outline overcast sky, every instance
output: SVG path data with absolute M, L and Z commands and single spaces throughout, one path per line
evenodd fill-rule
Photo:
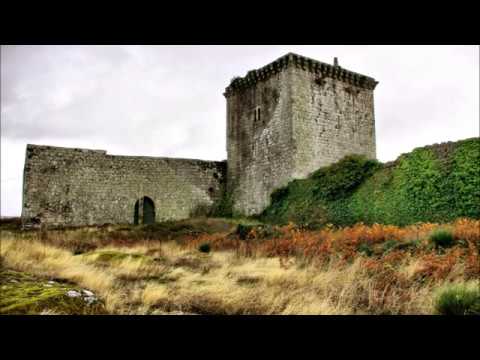
M 1 216 L 17 216 L 21 214 L 22 180 L 26 143 L 107 150 L 109 154 L 161 156 L 221 160 L 226 159 L 226 102 L 222 92 L 234 76 L 244 76 L 249 70 L 261 67 L 290 51 L 332 64 L 334 56 L 339 58 L 340 66 L 375 78 L 379 83 L 375 91 L 375 109 L 378 159 L 383 162 L 395 159 L 399 155 L 416 147 L 438 142 L 453 141 L 479 135 L 479 47 L 474 46 L 256 46 L 1 46 Z

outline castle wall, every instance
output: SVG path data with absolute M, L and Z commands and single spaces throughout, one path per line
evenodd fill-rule
M 220 162 L 180 159 L 107 155 L 105 151 L 63 148 L 46 146 L 28 145 L 24 171 L 23 207 L 22 218 L 26 224 L 35 218 L 48 225 L 87 225 L 111 223 L 133 223 L 135 202 L 143 196 L 148 196 L 155 202 L 156 221 L 187 218 L 195 214 L 207 211 L 213 208 L 223 196 L 226 171 L 226 162 Z
M 255 83 L 257 85 L 238 90 L 227 96 L 227 133 L 228 177 L 227 188 L 232 197 L 234 213 L 248 215 L 258 213 L 269 204 L 271 191 L 285 185 L 290 181 L 293 167 L 292 146 L 292 128 L 289 120 L 291 107 L 289 82 L 290 72 L 283 70 L 274 74 L 267 79 Z M 255 120 L 255 110 L 260 108 L 260 119 Z
M 292 177 L 303 178 L 319 168 L 337 162 L 345 156 L 351 154 L 361 154 L 371 158 L 376 158 L 375 126 L 373 95 L 373 89 L 345 82 L 332 77 L 304 70 L 300 67 L 293 67 L 291 81 L 293 134 L 295 146 L 295 169 Z
M 197 160 L 145 157 L 113 156 L 101 151 L 28 145 L 24 175 L 24 196 L 22 216 L 26 222 L 34 218 L 52 225 L 75 225 L 134 222 L 134 203 L 146 195 L 155 202 L 156 221 L 185 218 L 212 210 L 220 203 L 226 187 L 232 202 L 234 215 L 249 215 L 258 214 L 269 205 L 272 192 L 296 178 L 303 178 L 319 168 L 337 161 L 349 154 L 363 154 L 370 158 L 376 158 L 373 92 L 377 82 L 372 78 L 308 58 L 290 53 L 259 69 L 248 72 L 244 78 L 234 78 L 224 93 L 227 99 L 227 137 L 228 171 L 226 162 L 213 162 Z

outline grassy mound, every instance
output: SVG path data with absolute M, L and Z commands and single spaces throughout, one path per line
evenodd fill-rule
M 401 225 L 406 225 L 418 222 L 448 222 L 461 217 L 480 218 L 480 138 L 472 138 L 452 143 L 448 143 L 418 148 L 410 153 L 401 155 L 394 163 L 384 165 L 358 156 L 350 156 L 333 165 L 319 170 L 306 179 L 295 180 L 272 194 L 271 204 L 258 218 L 263 221 L 283 224 L 291 221 L 312 226 L 330 223 L 343 226 L 361 222 L 369 224 L 377 223 Z
M 0 287 L 1 291 L 0 304 L 0 314 L 62 314 L 66 315 L 71 314 L 105 314 L 106 312 L 102 303 L 96 299 L 84 295 L 81 290 L 74 286 L 56 281 L 49 281 L 24 273 L 5 269 L 0 272 Z M 74 297 L 67 295 L 73 291 Z M 87 299 L 93 299 L 92 303 Z

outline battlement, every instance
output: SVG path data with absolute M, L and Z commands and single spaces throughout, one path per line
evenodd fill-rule
M 329 64 L 303 56 L 292 53 L 289 53 L 268 64 L 259 69 L 249 71 L 245 77 L 238 77 L 234 78 L 226 89 L 224 95 L 227 98 L 237 91 L 254 85 L 259 81 L 265 80 L 277 73 L 285 69 L 290 65 L 292 65 L 315 74 L 322 78 L 331 78 L 360 87 L 373 90 L 378 83 L 374 78 L 363 75 L 343 68 L 339 66 Z

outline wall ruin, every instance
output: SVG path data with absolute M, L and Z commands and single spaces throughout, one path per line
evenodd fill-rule
M 88 225 L 112 223 L 133 223 L 135 202 L 146 195 L 154 201 L 156 221 L 186 218 L 213 210 L 223 195 L 226 172 L 226 163 L 200 160 L 108 155 L 105 151 L 53 147 L 49 146 L 28 145 L 25 162 L 22 218 L 25 224 L 43 223 L 50 225 Z
M 220 208 L 227 198 L 231 201 L 234 215 L 251 215 L 260 213 L 270 202 L 271 193 L 296 178 L 304 178 L 317 169 L 335 162 L 349 154 L 362 154 L 372 159 L 376 157 L 373 91 L 377 83 L 374 79 L 342 68 L 336 63 L 332 65 L 290 53 L 261 68 L 248 72 L 246 76 L 234 78 L 225 91 L 227 103 L 227 161 L 221 162 L 181 159 L 108 155 L 105 151 L 28 145 L 25 164 L 22 219 L 26 222 L 39 222 L 55 225 L 88 225 L 110 223 L 134 223 L 135 203 L 146 196 L 154 201 L 155 221 L 186 218 Z

